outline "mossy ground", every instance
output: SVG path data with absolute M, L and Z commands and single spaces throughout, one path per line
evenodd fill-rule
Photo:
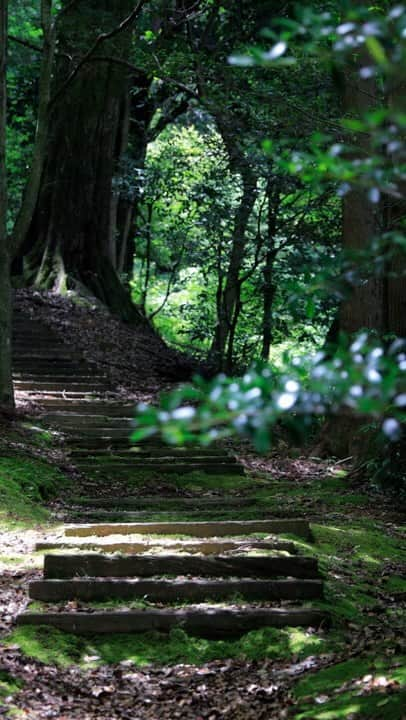
M 352 659 L 319 671 L 315 676 L 308 677 L 298 682 L 294 691 L 294 696 L 301 708 L 294 714 L 295 720 L 335 720 L 341 718 L 373 718 L 393 720 L 403 720 L 406 700 L 406 656 L 398 656 L 395 660 L 370 657 Z
M 342 718 L 400 720 L 405 702 L 402 646 L 398 641 L 404 621 L 401 602 L 404 597 L 406 583 L 402 574 L 406 557 L 400 528 L 379 513 L 374 514 L 374 502 L 379 510 L 380 498 L 353 490 L 347 477 L 328 476 L 311 480 L 297 481 L 265 477 L 258 478 L 208 475 L 194 473 L 181 477 L 169 475 L 167 481 L 171 487 L 201 494 L 217 491 L 225 498 L 234 494 L 255 496 L 261 507 L 259 515 L 253 515 L 253 508 L 234 509 L 232 519 L 246 519 L 258 516 L 308 516 L 317 521 L 312 524 L 314 542 L 310 543 L 294 538 L 303 553 L 317 555 L 326 582 L 325 599 L 319 605 L 330 612 L 332 623 L 330 631 L 310 632 L 294 629 L 268 629 L 248 634 L 238 640 L 214 642 L 190 637 L 178 629 L 166 637 L 156 634 L 107 636 L 95 638 L 79 638 L 48 628 L 19 627 L 8 637 L 7 642 L 19 646 L 25 654 L 47 663 L 63 666 L 114 663 L 129 659 L 137 665 L 191 663 L 198 665 L 217 658 L 274 659 L 285 664 L 296 663 L 311 654 L 317 666 L 296 681 L 292 680 L 292 716 L 297 720 L 332 720 Z M 62 484 L 60 474 L 45 462 L 17 457 L 0 460 L 0 491 L 7 505 L 2 518 L 31 520 L 32 524 L 48 519 L 40 501 Z M 140 488 L 146 493 L 163 479 L 136 473 L 128 486 Z M 185 510 L 177 515 L 178 519 L 208 519 L 207 515 Z M 331 667 L 323 668 L 326 657 L 331 659 Z
M 0 457 L 0 524 L 9 527 L 15 522 L 34 524 L 49 521 L 49 514 L 43 503 L 59 492 L 67 484 L 67 480 L 55 467 L 42 459 L 28 458 L 23 455 L 11 455 Z
M 199 664 L 222 658 L 245 658 L 249 660 L 258 660 L 268 658 L 279 660 L 287 659 L 293 656 L 300 659 L 325 651 L 329 642 L 326 638 L 305 630 L 296 628 L 287 628 L 280 630 L 269 628 L 249 633 L 234 641 L 212 641 L 189 636 L 180 629 L 174 629 L 169 636 L 154 632 L 138 635 L 107 635 L 89 638 L 73 636 L 49 627 L 32 627 L 28 626 L 15 629 L 7 642 L 19 645 L 26 654 L 47 663 L 65 666 L 73 663 L 88 664 L 116 663 L 129 659 L 139 666 L 157 663 L 164 665 L 179 663 Z

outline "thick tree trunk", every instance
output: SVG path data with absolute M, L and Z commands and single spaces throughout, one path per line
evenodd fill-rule
M 339 322 L 340 330 L 350 335 L 364 329 L 376 331 L 382 338 L 393 335 L 406 337 L 406 279 L 400 272 L 405 263 L 403 256 L 393 266 L 386 269 L 386 277 L 371 276 L 354 289 L 350 298 L 343 303 L 340 311 Z M 343 214 L 343 242 L 345 250 L 370 251 L 372 238 L 383 230 L 395 229 L 404 212 L 404 201 L 396 202 L 389 211 L 371 203 L 365 191 L 361 189 L 355 189 L 348 194 L 344 201 Z M 364 422 L 354 417 L 338 417 L 330 420 L 323 432 L 322 444 L 327 451 L 341 457 L 350 455 L 358 462 L 379 455 L 376 433 L 363 431 Z M 345 107 L 361 117 L 376 106 L 376 85 L 374 80 L 360 80 L 356 67 L 354 72 L 348 74 L 346 80 Z M 369 137 L 364 134 L 358 140 L 359 147 L 366 155 L 369 151 Z
M 0 0 L 0 404 L 9 407 L 14 405 L 11 369 L 11 329 L 12 299 L 10 279 L 10 254 L 6 228 L 7 198 L 6 163 L 6 105 L 7 97 L 6 74 L 7 48 L 7 21 L 8 1 Z
M 340 312 L 340 329 L 350 335 L 363 329 L 374 329 L 381 333 L 385 330 L 384 307 L 384 283 L 381 277 L 371 276 L 366 282 L 362 281 L 353 291 L 348 299 L 342 304 Z M 378 229 L 378 207 L 371 203 L 365 190 L 361 189 L 354 189 L 343 200 L 343 246 L 346 251 L 368 251 L 371 246 L 371 242 Z M 375 107 L 377 102 L 377 89 L 375 79 L 362 80 L 359 76 L 359 70 L 362 65 L 363 58 L 358 58 L 353 69 L 349 68 L 345 77 L 343 102 L 344 110 L 352 113 L 361 118 Z M 360 134 L 357 139 L 357 144 L 361 153 L 370 154 L 370 140 L 366 134 Z
M 81 46 L 86 52 L 103 30 L 112 30 L 133 10 L 132 0 L 121 0 L 113 5 L 106 1 L 87 0 L 85 5 L 79 4 L 65 14 L 60 23 L 58 37 L 60 53 L 56 71 L 55 91 L 57 98 L 50 116 L 47 159 L 43 171 L 38 204 L 24 246 L 26 258 L 25 268 L 34 283 L 41 287 L 63 290 L 70 278 L 84 285 L 109 307 L 127 322 L 140 322 L 142 318 L 119 279 L 116 269 L 115 241 L 111 218 L 114 173 L 124 148 L 123 111 L 128 91 L 128 74 L 118 63 L 95 60 L 85 63 L 63 92 L 57 92 L 77 64 L 77 55 Z M 103 56 L 125 57 L 129 50 L 131 37 L 128 29 L 103 45 Z M 66 62 L 66 54 L 73 56 L 74 60 Z

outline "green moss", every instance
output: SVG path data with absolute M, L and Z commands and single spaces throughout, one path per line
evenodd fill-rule
M 294 500 L 297 502 L 298 508 L 303 507 L 303 502 L 307 508 L 316 507 L 319 511 L 321 506 L 331 511 L 337 510 L 342 512 L 346 507 L 350 509 L 357 506 L 361 507 L 369 504 L 370 500 L 367 495 L 352 492 L 347 479 L 339 477 L 328 477 L 320 479 L 295 483 L 285 481 L 275 482 L 270 486 L 258 490 L 257 497 L 266 503 L 274 505 L 276 501 L 283 505 Z
M 359 718 L 387 718 L 391 720 L 400 720 L 406 697 L 406 692 L 403 686 L 406 682 L 405 657 L 399 656 L 390 658 L 355 658 L 322 670 L 298 682 L 294 692 L 299 710 L 295 716 L 296 720 L 314 719 L 321 720 L 331 720 L 353 716 Z M 386 681 L 394 681 L 400 685 L 393 687 L 393 694 L 388 695 L 383 692 L 376 692 L 373 684 L 373 680 L 379 677 L 384 677 Z M 372 676 L 372 688 L 370 692 L 367 685 L 371 680 L 363 681 L 365 676 Z
M 388 579 L 385 583 L 384 587 L 386 591 L 396 593 L 406 593 L 406 579 L 400 576 L 394 575 Z
M 63 475 L 54 467 L 45 461 L 19 456 L 0 458 L 0 521 L 17 520 L 39 522 L 48 520 L 48 512 L 40 504 L 54 495 L 67 482 Z
M 317 652 L 324 652 L 328 643 L 322 636 L 302 630 L 286 628 L 282 630 L 270 628 L 248 633 L 236 641 L 212 641 L 189 636 L 180 629 L 176 629 L 166 636 L 155 632 L 142 634 L 121 634 L 92 637 L 79 637 L 67 634 L 49 627 L 36 627 L 24 626 L 16 629 L 8 639 L 9 644 L 18 644 L 25 655 L 47 663 L 52 663 L 62 666 L 79 663 L 86 664 L 86 657 L 97 656 L 97 663 L 115 663 L 129 659 L 139 666 L 151 664 L 202 663 L 221 658 L 245 658 L 253 660 L 267 658 L 283 659 L 288 658 L 293 654 L 297 657 L 304 658 Z
M 233 475 L 209 474 L 199 471 L 190 472 L 180 475 L 173 473 L 164 474 L 164 473 L 151 470 L 145 470 L 141 471 L 116 468 L 103 468 L 103 461 L 94 469 L 89 469 L 86 473 L 88 477 L 109 474 L 114 470 L 114 477 L 122 479 L 124 485 L 136 487 L 146 485 L 152 487 L 156 482 L 161 488 L 163 479 L 167 482 L 169 486 L 173 486 L 194 491 L 214 490 L 228 492 L 239 491 L 243 489 L 252 489 L 256 484 L 255 480 L 248 476 L 240 475 Z
M 18 692 L 21 688 L 23 686 L 23 682 L 18 679 L 12 677 L 7 671 L 0 669 L 0 700 L 14 693 Z
M 399 720 L 403 720 L 404 716 L 404 709 L 406 701 L 406 691 L 402 691 L 392 695 L 387 695 L 379 693 L 373 693 L 369 695 L 361 696 L 354 695 L 353 693 L 344 693 L 337 698 L 332 699 L 324 704 L 316 706 L 312 705 L 305 710 L 294 715 L 295 720 L 339 720 L 347 718 L 353 720 Z

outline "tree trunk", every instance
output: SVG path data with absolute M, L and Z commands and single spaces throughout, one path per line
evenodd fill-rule
M 340 329 L 350 335 L 363 329 L 373 329 L 383 333 L 385 328 L 384 307 L 384 283 L 381 277 L 372 276 L 353 290 L 349 299 L 343 302 L 340 311 Z M 349 252 L 354 251 L 368 251 L 371 246 L 371 242 L 378 229 L 378 207 L 371 203 L 365 190 L 357 188 L 352 190 L 345 197 L 343 203 L 343 227 L 342 232 L 344 249 Z M 363 63 L 363 58 L 359 57 L 355 62 L 355 66 L 348 69 L 345 77 L 343 102 L 344 110 L 352 113 L 357 117 L 363 117 L 377 105 L 377 89 L 375 79 L 362 80 L 359 76 L 359 70 Z M 357 139 L 357 145 L 361 153 L 370 154 L 370 140 L 366 134 L 360 134 Z
M 249 168 L 245 168 L 240 171 L 243 186 L 241 199 L 235 217 L 231 251 L 223 292 L 219 298 L 217 311 L 218 315 L 215 333 L 209 356 L 210 360 L 221 371 L 225 366 L 225 352 L 232 328 L 233 319 L 239 299 L 239 287 L 241 270 L 245 256 L 247 244 L 247 229 L 249 221 L 256 199 L 256 181 Z M 231 364 L 229 358 L 227 364 Z
M 386 268 L 386 277 L 371 276 L 353 291 L 350 298 L 343 303 L 340 311 L 339 322 L 340 330 L 350 335 L 363 329 L 376 331 L 384 341 L 386 335 L 406 336 L 406 277 L 398 275 L 405 263 L 404 256 L 396 266 Z M 365 190 L 355 189 L 345 197 L 343 211 L 343 242 L 345 250 L 370 250 L 372 237 L 383 230 L 395 229 L 404 212 L 404 201 L 396 202 L 389 211 L 371 203 Z M 324 450 L 340 457 L 351 456 L 358 462 L 379 455 L 376 433 L 363 431 L 364 422 L 354 417 L 337 417 L 330 420 L 323 432 L 322 446 Z M 376 106 L 376 85 L 374 80 L 360 80 L 357 67 L 346 78 L 345 108 L 352 111 L 361 118 Z M 359 147 L 364 153 L 369 154 L 369 137 L 364 133 L 358 140 Z M 392 270 L 397 270 L 398 276 L 392 276 Z
M 41 0 L 41 25 L 43 36 L 43 45 L 39 83 L 39 94 L 36 129 L 32 161 L 27 183 L 24 192 L 21 206 L 12 233 L 12 245 L 13 255 L 17 254 L 24 241 L 30 226 L 37 202 L 46 153 L 48 137 L 49 106 L 56 45 L 56 20 L 52 20 L 52 0 Z
M 6 74 L 7 54 L 8 0 L 0 0 L 0 404 L 11 408 L 14 404 L 11 369 L 11 332 L 12 298 L 10 279 L 10 253 L 6 225 L 7 203 L 6 156 L 6 109 L 7 95 Z
M 124 148 L 123 123 L 125 119 L 122 110 L 125 105 L 128 91 L 127 73 L 120 65 L 110 61 L 96 61 L 91 59 L 82 66 L 63 92 L 58 91 L 77 65 L 81 45 L 87 50 L 104 29 L 109 30 L 118 26 L 133 8 L 132 0 L 121 0 L 113 5 L 106 1 L 87 0 L 86 5 L 79 4 L 65 14 L 59 25 L 58 39 L 60 52 L 55 75 L 55 102 L 50 116 L 47 159 L 43 171 L 38 202 L 24 245 L 25 268 L 36 286 L 63 290 L 70 278 L 84 285 L 125 321 L 135 323 L 142 321 L 142 315 L 132 303 L 130 296 L 121 283 L 116 270 L 116 254 L 112 250 L 112 233 L 111 213 L 113 192 L 113 176 Z M 124 58 L 129 52 L 131 36 L 128 30 L 103 44 L 103 55 Z M 66 54 L 74 57 L 72 61 L 65 61 Z
M 276 286 L 274 282 L 274 266 L 277 253 L 275 249 L 275 239 L 277 219 L 277 210 L 279 206 L 279 190 L 272 191 L 272 181 L 268 180 L 266 192 L 267 196 L 268 209 L 267 226 L 267 249 L 265 259 L 265 264 L 263 270 L 263 310 L 262 333 L 262 343 L 261 358 L 268 362 L 273 335 L 273 324 L 272 311 L 276 290 Z

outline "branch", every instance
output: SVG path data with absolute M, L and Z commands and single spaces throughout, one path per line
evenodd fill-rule
M 187 100 L 183 100 L 178 104 L 170 109 L 167 113 L 162 115 L 154 127 L 150 129 L 147 135 L 148 143 L 153 142 L 168 125 L 173 123 L 182 115 L 188 110 L 189 104 Z
M 176 276 L 176 274 L 181 264 L 183 257 L 185 249 L 185 241 L 183 241 L 179 256 L 177 260 L 172 267 L 170 272 L 170 276 L 168 280 L 166 291 L 164 298 L 160 306 L 153 312 L 148 316 L 148 320 L 152 321 L 162 310 L 166 304 L 170 294 L 171 288 Z
M 43 49 L 42 47 L 13 35 L 9 34 L 7 38 L 13 42 L 14 42 L 34 51 L 38 53 L 42 53 Z
M 194 90 L 187 85 L 174 79 L 162 74 L 162 66 L 157 55 L 153 52 L 153 57 L 156 64 L 160 72 L 160 76 L 159 78 L 161 81 L 174 86 L 175 87 L 184 92 L 190 97 L 194 99 L 199 100 L 199 94 Z
M 50 102 L 50 109 L 54 106 L 61 96 L 71 84 L 78 74 L 80 70 L 90 59 L 101 44 L 109 40 L 128 29 L 137 18 L 147 0 L 139 0 L 136 6 L 130 14 L 115 28 L 109 32 L 100 34 L 88 51 L 78 63 L 53 97 Z

